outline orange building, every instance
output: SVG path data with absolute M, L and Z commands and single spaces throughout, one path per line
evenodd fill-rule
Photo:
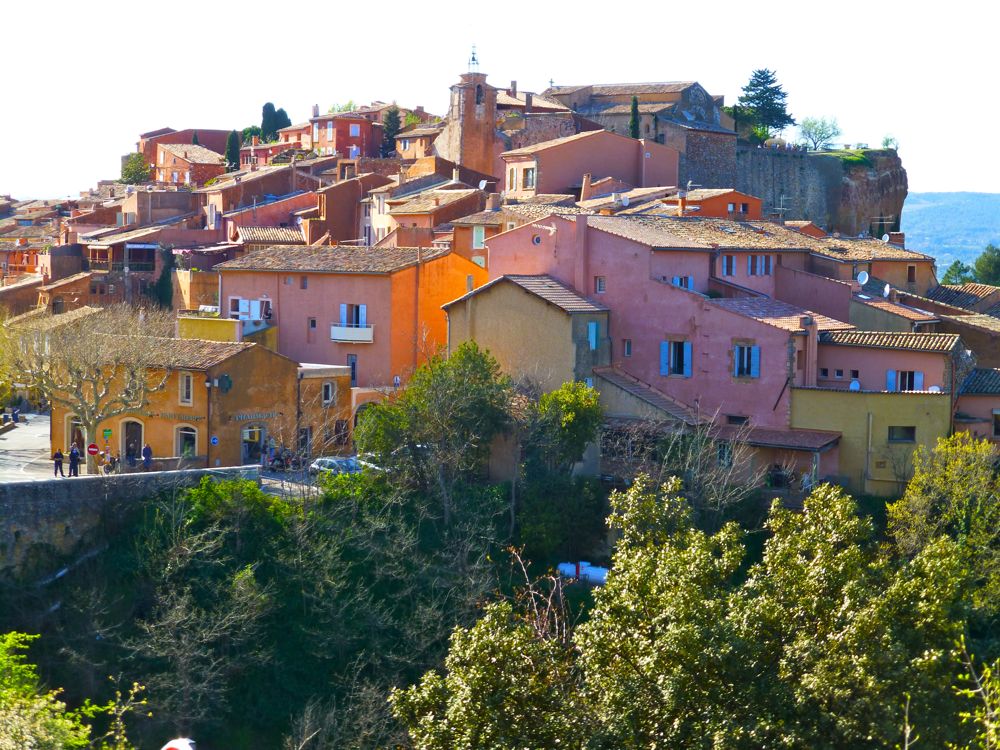
M 155 178 L 157 182 L 199 186 L 211 179 L 225 173 L 225 160 L 222 154 L 210 150 L 203 146 L 191 144 L 158 144 L 157 149 L 155 169 Z

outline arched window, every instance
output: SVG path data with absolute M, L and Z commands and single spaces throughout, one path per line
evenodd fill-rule
M 194 427 L 186 426 L 181 426 L 176 429 L 176 456 L 189 458 L 195 456 L 197 452 L 197 431 Z
M 483 87 L 480 85 L 476 85 L 476 96 L 475 102 L 478 106 L 483 103 Z

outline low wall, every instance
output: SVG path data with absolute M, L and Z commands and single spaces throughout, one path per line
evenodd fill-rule
M 205 475 L 221 479 L 244 478 L 260 482 L 260 466 L 252 466 L 155 472 L 0 483 L 0 577 L 32 576 L 56 559 L 72 555 L 92 540 L 104 513 L 115 503 L 140 501 L 160 493 L 195 486 Z

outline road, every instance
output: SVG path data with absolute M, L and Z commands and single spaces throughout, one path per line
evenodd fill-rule
M 49 478 L 53 472 L 53 465 L 50 459 L 49 447 L 50 423 L 48 415 L 27 414 L 23 416 L 27 421 L 19 424 L 15 429 L 0 435 L 0 482 L 20 481 Z

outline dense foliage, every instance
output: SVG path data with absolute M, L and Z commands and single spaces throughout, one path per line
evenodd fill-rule
M 126 158 L 122 165 L 120 181 L 125 184 L 138 185 L 150 181 L 151 171 L 150 165 L 146 161 L 142 153 L 133 153 Z
M 383 121 L 383 142 L 381 148 L 381 156 L 386 157 L 393 155 L 396 149 L 396 138 L 400 131 L 402 126 L 400 111 L 396 105 L 392 105 L 386 110 Z

